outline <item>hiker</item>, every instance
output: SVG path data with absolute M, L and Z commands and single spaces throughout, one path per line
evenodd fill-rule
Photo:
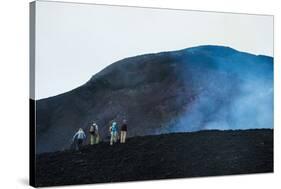
M 127 131 L 127 121 L 125 120 L 124 119 L 121 127 L 121 136 L 120 143 L 125 143 Z
M 89 131 L 90 135 L 90 145 L 98 144 L 99 143 L 99 139 L 98 126 L 96 123 L 93 123 L 93 126 L 92 124 Z
M 110 141 L 110 145 L 114 145 L 112 144 L 117 142 L 117 137 L 118 133 L 117 128 L 117 124 L 114 120 L 111 125 L 109 130 L 111 135 Z
M 72 139 L 75 144 L 75 149 L 80 151 L 81 148 L 83 143 L 86 138 L 85 132 L 84 132 L 82 128 L 79 128 L 79 129 L 75 134 Z

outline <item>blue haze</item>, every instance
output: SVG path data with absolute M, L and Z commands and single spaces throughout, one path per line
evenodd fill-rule
M 171 132 L 185 132 L 203 130 L 216 129 L 220 130 L 239 129 L 268 128 L 273 128 L 273 58 L 266 56 L 259 56 L 237 51 L 228 47 L 210 46 L 199 46 L 201 47 L 187 48 L 183 54 L 181 50 L 172 54 L 177 63 L 183 64 L 184 69 L 182 70 L 181 75 L 184 79 L 187 89 L 195 90 L 197 95 L 190 105 L 186 107 L 185 112 L 169 123 L 164 129 L 156 131 L 156 133 Z

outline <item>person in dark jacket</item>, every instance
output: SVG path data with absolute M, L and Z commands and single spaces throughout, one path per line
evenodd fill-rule
M 121 127 L 121 134 L 120 143 L 125 143 L 126 139 L 127 129 L 127 121 L 125 120 L 124 119 Z

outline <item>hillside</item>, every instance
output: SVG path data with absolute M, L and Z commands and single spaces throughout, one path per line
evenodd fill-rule
M 238 51 L 228 47 L 216 46 L 200 46 L 176 51 L 142 55 L 123 59 L 112 64 L 90 78 L 88 82 L 73 90 L 60 95 L 36 101 L 36 153 L 51 152 L 68 148 L 71 138 L 80 126 L 87 130 L 94 120 L 99 126 L 101 137 L 107 140 L 109 123 L 112 119 L 120 123 L 124 118 L 128 120 L 129 137 L 137 136 L 154 135 L 173 132 L 195 131 L 209 129 L 224 129 L 273 128 L 273 58 L 264 56 L 258 56 Z
M 129 181 L 142 180 L 157 179 L 225 175 L 273 172 L 273 130 L 269 129 L 261 129 L 257 130 L 214 131 L 203 131 L 188 133 L 165 134 L 156 136 L 148 136 L 131 138 L 124 144 L 118 144 L 111 146 L 107 143 L 102 143 L 95 146 L 85 146 L 81 153 L 67 150 L 66 151 L 40 154 L 36 158 L 36 186 L 47 186 L 77 184 Z

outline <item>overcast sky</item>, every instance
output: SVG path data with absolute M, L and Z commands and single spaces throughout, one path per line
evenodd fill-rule
M 220 45 L 232 47 L 238 50 L 256 54 L 260 54 L 273 56 L 273 16 L 267 16 L 190 11 L 125 7 L 82 4 L 37 1 L 36 8 L 36 80 L 35 79 L 36 86 L 35 95 L 36 99 L 40 99 L 60 94 L 68 91 L 80 86 L 89 80 L 91 76 L 98 72 L 110 64 L 123 58 L 147 53 L 151 53 L 165 51 L 177 50 L 200 45 Z

